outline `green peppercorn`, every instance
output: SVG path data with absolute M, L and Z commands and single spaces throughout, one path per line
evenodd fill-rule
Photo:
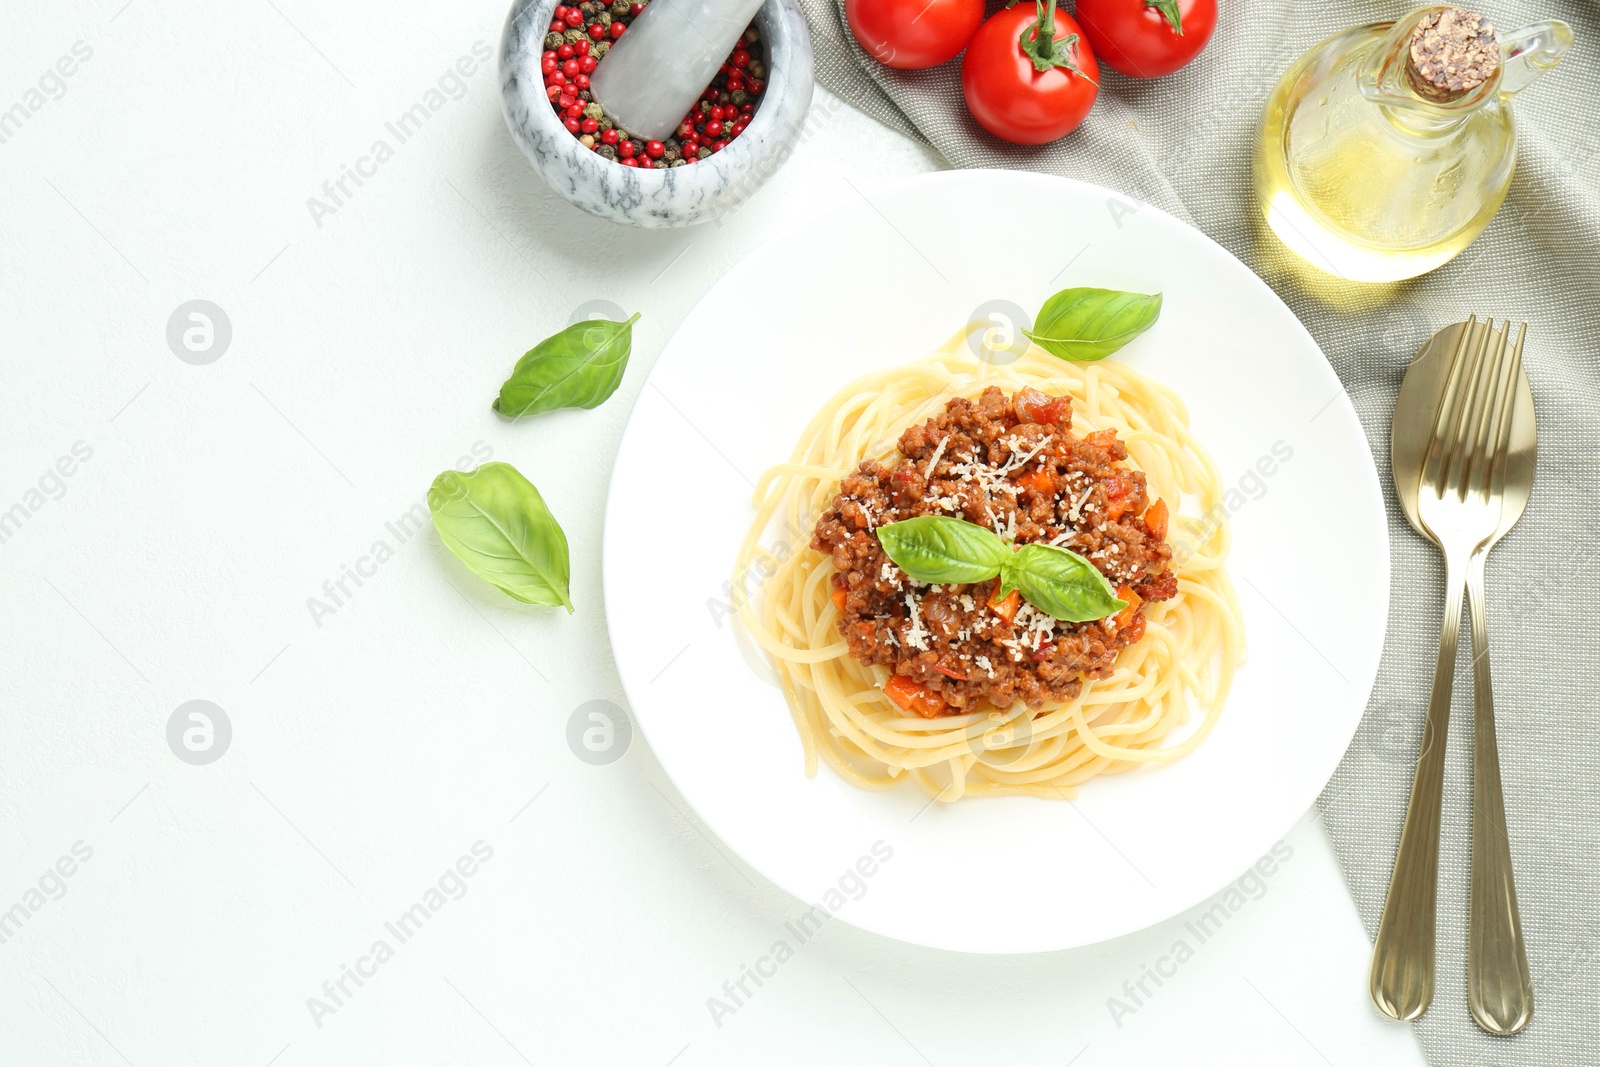
M 594 17 L 593 21 L 604 27 L 609 27 L 614 20 L 609 11 L 601 11 Z
M 610 6 L 609 10 L 614 18 L 620 18 L 628 14 L 630 7 L 629 0 L 613 0 Z
M 766 69 L 763 63 L 753 59 L 747 66 L 748 75 L 757 79 L 763 79 L 766 75 Z
M 703 160 L 709 158 L 713 152 L 707 147 L 701 146 L 698 151 L 698 159 Z
M 609 52 L 611 45 L 609 41 L 599 41 L 591 45 L 590 53 L 597 61 L 602 58 Z
M 614 122 L 607 116 L 602 113 L 597 119 L 600 132 L 606 131 L 614 128 Z
M 599 103 L 589 102 L 583 109 L 582 113 L 585 118 L 600 120 L 604 115 L 604 109 Z M 602 123 L 602 129 L 607 124 Z
M 742 89 L 736 90 L 729 94 L 730 98 L 730 102 L 736 105 L 742 105 L 751 101 L 752 97 L 749 93 Z
M 566 42 L 563 34 L 552 31 L 546 35 L 544 41 L 545 49 L 553 51 Z

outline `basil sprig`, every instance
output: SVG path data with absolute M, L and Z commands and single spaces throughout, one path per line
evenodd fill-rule
M 1079 287 L 1063 290 L 1048 299 L 1040 310 L 1032 329 L 1025 332 L 1032 342 L 1059 358 L 1070 361 L 1097 361 L 1115 352 L 1153 325 L 1159 317 L 1162 301 L 1161 293 L 1151 295 L 1103 289 Z
M 597 407 L 612 395 L 623 378 L 631 351 L 631 326 L 640 317 L 637 313 L 624 322 L 596 319 L 577 322 L 539 343 L 519 360 L 492 407 L 506 416 L 519 416 L 570 407 L 590 409 Z
M 567 538 L 535 487 L 515 468 L 503 462 L 489 462 L 467 473 L 450 470 L 438 475 L 428 493 L 428 505 L 443 544 L 473 572 L 518 601 L 542 605 L 563 606 L 574 611 L 569 596 L 570 561 Z
M 888 557 L 913 579 L 934 584 L 969 584 L 1000 577 L 1000 596 L 1016 590 L 1037 609 L 1063 621 L 1084 622 L 1105 618 L 1127 607 L 1101 572 L 1083 557 L 1062 547 L 1036 543 L 1016 549 L 987 528 L 949 516 L 920 516 L 879 527 L 876 536 Z

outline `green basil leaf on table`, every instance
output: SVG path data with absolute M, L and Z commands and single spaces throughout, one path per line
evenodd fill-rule
M 1052 354 L 1067 361 L 1094 361 L 1102 359 L 1121 348 L 1156 322 L 1161 311 L 1162 297 L 1160 293 L 1150 295 L 1094 288 L 1072 288 L 1061 291 L 1047 300 L 1036 318 L 1032 330 L 1024 331 L 1032 342 Z
M 442 542 L 474 573 L 517 600 L 527 603 L 566 607 L 569 612 L 574 611 L 569 596 L 570 561 L 568 543 L 564 532 L 536 489 L 514 466 L 493 461 L 466 473 L 450 470 L 438 475 L 428 493 L 428 505 Z
M 631 351 L 631 327 L 639 317 L 637 313 L 623 323 L 600 319 L 579 321 L 544 340 L 520 358 L 492 406 L 503 415 L 519 416 L 564 408 L 596 408 L 613 394 L 623 378 Z
M 966 584 L 986 580 L 998 575 L 1010 554 L 1008 545 L 990 530 L 954 517 L 927 515 L 888 524 L 877 529 L 877 537 L 888 557 L 914 580 L 938 584 Z
M 1037 609 L 1063 621 L 1082 622 L 1102 619 L 1126 607 L 1127 603 L 1117 598 L 1107 579 L 1085 558 L 1064 548 L 1034 542 L 1023 546 L 1006 560 L 1002 575 L 1002 588 L 1009 585 L 1019 590 L 1025 600 Z

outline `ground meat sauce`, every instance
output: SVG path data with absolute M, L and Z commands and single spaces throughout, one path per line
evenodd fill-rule
M 1107 677 L 1120 650 L 1140 639 L 1145 627 L 1141 604 L 1174 597 L 1177 584 L 1166 536 L 1167 506 L 1147 499 L 1145 475 L 1126 466 L 1127 450 L 1111 430 L 1079 437 L 1071 433 L 1070 400 L 1027 388 L 1010 397 L 992 386 L 976 400 L 953 398 L 943 413 L 903 432 L 892 462 L 865 461 L 848 477 L 815 526 L 811 547 L 830 554 L 839 573 L 832 578 L 841 631 L 859 662 L 886 667 L 899 677 L 885 689 L 905 711 L 930 717 L 974 711 L 982 701 L 1003 709 L 1021 700 L 1031 707 L 1076 697 L 1085 677 Z M 1104 574 L 1130 608 L 1100 621 L 1081 623 L 1061 622 L 1016 599 L 991 604 L 999 579 L 968 585 L 930 585 L 913 580 L 888 559 L 873 532 L 880 525 L 929 514 L 954 516 L 992 529 L 1008 540 L 1057 544 L 1084 556 Z

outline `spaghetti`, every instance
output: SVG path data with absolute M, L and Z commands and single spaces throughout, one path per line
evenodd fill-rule
M 742 591 L 753 575 L 769 575 L 756 596 L 738 599 L 742 625 L 770 658 L 802 739 L 806 772 L 815 775 L 819 752 L 843 778 L 865 789 L 888 789 L 907 777 L 942 802 L 969 796 L 1016 794 L 1069 798 L 1090 778 L 1181 758 L 1200 744 L 1216 722 L 1245 646 L 1237 605 L 1224 565 L 1229 542 L 1221 481 L 1211 460 L 1189 431 L 1187 411 L 1178 396 L 1118 362 L 1068 363 L 1032 347 L 1008 367 L 982 362 L 958 350 L 959 337 L 942 351 L 910 364 L 861 376 L 834 395 L 805 428 L 790 460 L 765 472 L 755 490 L 756 515 L 738 555 L 733 585 Z M 776 520 L 792 531 L 808 531 L 839 490 L 840 482 L 865 459 L 889 460 L 903 431 L 942 410 L 955 397 L 975 398 L 991 385 L 1010 392 L 1027 387 L 1071 398 L 1073 424 L 1092 430 L 1114 430 L 1128 452 L 1128 463 L 1146 476 L 1151 497 L 1170 502 L 1177 594 L 1144 605 L 1144 635 L 1118 654 L 1107 678 L 1086 677 L 1072 699 L 1031 707 L 1020 699 L 1003 709 L 984 704 L 929 718 L 906 713 L 884 694 L 889 670 L 857 661 L 839 630 L 840 609 L 831 596 L 833 558 L 804 544 L 793 552 L 771 552 L 761 539 Z

